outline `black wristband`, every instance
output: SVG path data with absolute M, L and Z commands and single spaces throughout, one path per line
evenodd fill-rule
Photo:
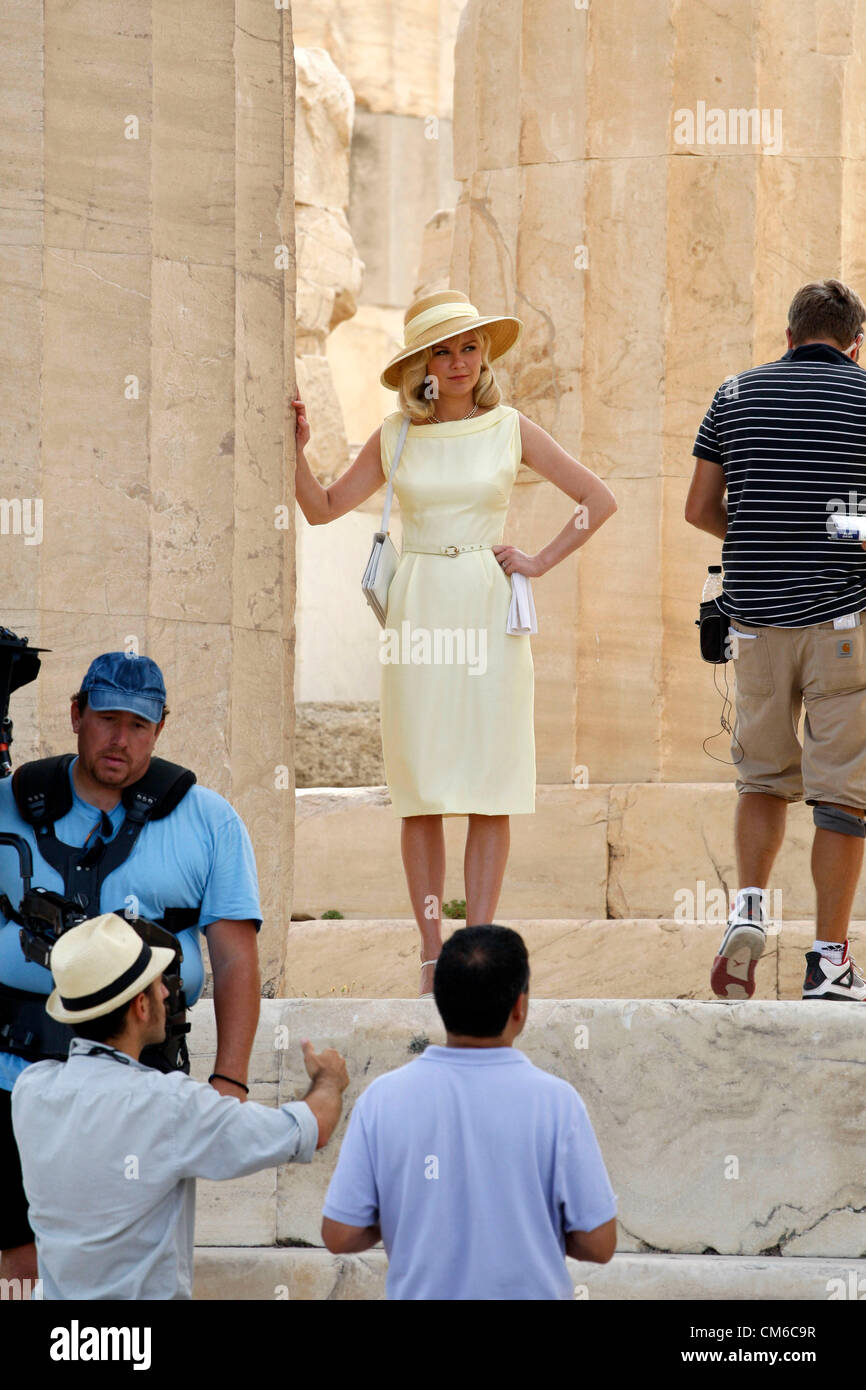
M 246 1084 L 229 1077 L 223 1074 L 218 1073 L 214 1073 L 209 1076 L 208 1081 L 209 1083 L 216 1079 L 222 1079 L 244 1090 L 245 1094 L 249 1094 L 249 1088 Z

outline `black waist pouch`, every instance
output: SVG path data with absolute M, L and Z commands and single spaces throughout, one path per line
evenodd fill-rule
M 704 661 L 715 664 L 727 663 L 730 655 L 728 640 L 730 621 L 728 615 L 722 612 L 714 599 L 700 603 L 699 618 L 696 623 L 699 627 L 701 657 Z
M 45 1008 L 46 996 L 30 993 L 0 984 L 0 1052 L 7 1052 L 31 1062 L 45 1059 L 66 1060 L 69 1044 L 73 1036 L 71 1027 L 56 1021 L 49 1016 Z

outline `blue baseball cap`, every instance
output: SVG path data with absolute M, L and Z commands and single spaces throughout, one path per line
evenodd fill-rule
M 148 657 L 120 652 L 110 652 L 98 656 L 91 664 L 80 687 L 82 693 L 86 692 L 89 704 L 97 711 L 126 710 L 154 723 L 161 722 L 166 701 L 166 692 L 163 676 L 157 664 Z

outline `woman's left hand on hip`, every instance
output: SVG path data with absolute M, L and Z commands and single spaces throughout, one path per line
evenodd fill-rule
M 493 553 L 505 574 L 519 573 L 531 578 L 540 576 L 543 572 L 537 556 L 528 555 L 515 547 L 507 545 L 492 546 Z

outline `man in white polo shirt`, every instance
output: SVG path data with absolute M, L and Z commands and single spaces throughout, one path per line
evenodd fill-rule
M 446 1030 L 446 1046 L 429 1046 L 418 1059 L 373 1081 L 355 1104 L 325 1202 L 321 1236 L 331 1253 L 359 1253 L 383 1240 L 389 1259 L 386 1297 L 403 1300 L 562 1300 L 574 1297 L 564 1255 L 605 1264 L 613 1257 L 616 1240 L 615 1198 L 583 1100 L 568 1083 L 537 1068 L 511 1044 L 524 1028 L 528 1010 L 529 965 L 525 946 L 518 933 L 496 925 L 462 928 L 447 941 L 437 962 L 433 993 Z
M 50 1016 L 74 1027 L 67 1061 L 44 1060 L 28 1066 L 17 1079 L 12 1094 L 12 1115 L 45 1299 L 126 1300 L 190 1299 L 193 1261 L 195 1178 L 226 1179 L 291 1161 L 307 1162 L 327 1142 L 337 1122 L 348 1077 L 342 1057 L 330 1048 L 317 1057 L 308 1041 L 303 1044 L 304 1060 L 313 1084 L 304 1099 L 274 1108 L 225 1096 L 178 1070 L 162 1073 L 138 1061 L 142 1049 L 165 1039 L 167 989 L 162 977 L 176 959 L 175 949 L 151 943 L 119 914 L 103 914 L 63 933 L 51 951 L 50 966 L 56 987 L 45 1005 Z

